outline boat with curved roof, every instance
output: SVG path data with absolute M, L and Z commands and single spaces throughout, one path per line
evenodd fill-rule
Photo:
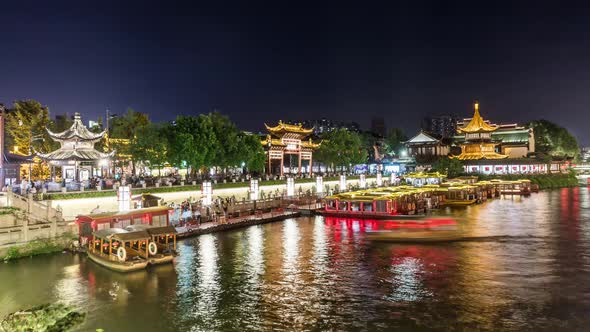
M 88 242 L 88 257 L 94 262 L 109 269 L 119 272 L 128 272 L 146 269 L 148 262 L 139 252 L 132 247 L 137 244 L 141 248 L 145 246 L 146 254 L 150 237 L 146 231 L 139 231 L 131 232 L 118 228 L 111 228 L 95 231 L 92 235 L 92 240 Z

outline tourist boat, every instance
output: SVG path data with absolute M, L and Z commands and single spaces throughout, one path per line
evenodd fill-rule
M 148 233 L 144 231 L 131 232 L 118 228 L 111 228 L 95 231 L 92 235 L 92 240 L 88 242 L 88 257 L 94 262 L 109 269 L 119 272 L 129 272 L 146 269 L 148 262 L 137 250 L 133 249 L 134 244 L 143 244 L 147 255 L 147 248 L 150 237 Z
M 478 187 L 473 185 L 455 185 L 447 187 L 447 193 L 446 198 L 442 203 L 441 201 L 441 206 L 465 206 L 474 204 L 478 202 L 478 193 L 480 192 Z
M 410 226 L 394 230 L 379 230 L 367 231 L 366 235 L 369 240 L 380 241 L 414 243 L 444 242 L 460 240 L 463 236 L 462 233 L 457 229 L 455 220 L 447 219 L 432 219 L 423 221 L 418 225 L 407 225 Z
M 151 238 L 148 247 L 147 255 L 144 257 L 144 251 L 140 250 L 142 257 L 147 258 L 150 265 L 155 265 L 167 263 L 171 263 L 176 255 L 177 257 L 176 246 L 176 237 L 177 233 L 176 229 L 172 226 L 152 227 L 148 225 L 131 225 L 124 228 L 129 231 L 144 231 L 148 233 Z
M 350 218 L 391 219 L 393 215 L 397 218 L 421 218 L 425 216 L 426 206 L 426 201 L 422 191 L 411 187 L 400 186 L 398 187 L 382 188 L 343 193 L 329 196 L 324 199 L 324 209 L 318 212 L 322 215 Z
M 531 184 L 530 180 L 526 179 L 511 181 L 502 181 L 498 183 L 499 191 L 501 195 L 522 195 L 527 196 L 531 194 Z

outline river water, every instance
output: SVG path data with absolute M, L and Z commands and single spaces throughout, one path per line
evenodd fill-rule
M 205 235 L 179 242 L 180 255 L 173 264 L 131 274 L 118 274 L 97 266 L 81 255 L 63 254 L 31 258 L 0 265 L 0 317 L 16 310 L 47 302 L 59 301 L 75 305 L 89 314 L 79 331 L 134 331 L 361 330 L 371 331 L 400 329 L 405 330 L 586 330 L 590 323 L 590 202 L 588 188 L 581 187 L 538 193 L 528 198 L 498 199 L 476 206 L 438 211 L 456 219 L 469 237 L 469 241 L 441 245 L 408 245 L 373 243 L 365 239 L 364 232 L 375 223 L 317 217 L 304 217 L 222 233 Z

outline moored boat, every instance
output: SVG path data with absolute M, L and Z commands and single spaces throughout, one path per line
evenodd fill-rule
M 147 255 L 145 257 L 151 265 L 156 265 L 160 264 L 171 263 L 177 254 L 176 249 L 176 238 L 177 230 L 172 226 L 152 227 L 148 225 L 132 225 L 126 227 L 126 230 L 133 231 L 144 231 L 148 233 L 150 237 L 150 241 L 148 245 Z M 143 257 L 143 250 L 140 250 Z
M 91 241 L 88 242 L 88 257 L 94 262 L 109 269 L 119 272 L 130 272 L 144 269 L 147 267 L 148 261 L 144 258 L 136 251 L 131 248 L 133 244 L 142 242 L 147 243 L 149 240 L 149 235 L 146 231 L 133 232 L 129 232 L 123 229 L 115 228 L 105 229 L 93 232 Z

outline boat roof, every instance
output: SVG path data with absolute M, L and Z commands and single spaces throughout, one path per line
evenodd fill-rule
M 152 227 L 147 229 L 147 232 L 151 235 L 160 235 L 173 234 L 177 234 L 177 231 L 175 227 L 171 226 L 162 226 L 160 227 Z
M 82 215 L 78 215 L 77 218 L 82 218 L 94 220 L 103 219 L 108 219 L 117 218 L 121 219 L 125 217 L 128 217 L 141 214 L 159 212 L 168 211 L 173 209 L 166 206 L 159 206 L 157 207 L 152 207 L 140 209 L 136 209 L 127 211 L 122 211 L 106 212 L 94 214 Z
M 109 229 L 105 229 L 93 232 L 93 236 L 100 238 L 105 238 L 109 239 L 110 238 L 115 239 L 121 241 L 133 241 L 149 239 L 150 237 L 149 233 L 145 230 L 141 231 L 135 231 L 131 232 L 123 229 L 117 228 L 113 228 Z
M 125 226 L 125 230 L 130 231 L 145 231 L 150 235 L 156 235 L 173 234 L 177 234 L 176 228 L 172 226 L 161 226 L 161 227 L 142 224 L 139 224 L 135 225 L 130 225 L 126 227 Z

